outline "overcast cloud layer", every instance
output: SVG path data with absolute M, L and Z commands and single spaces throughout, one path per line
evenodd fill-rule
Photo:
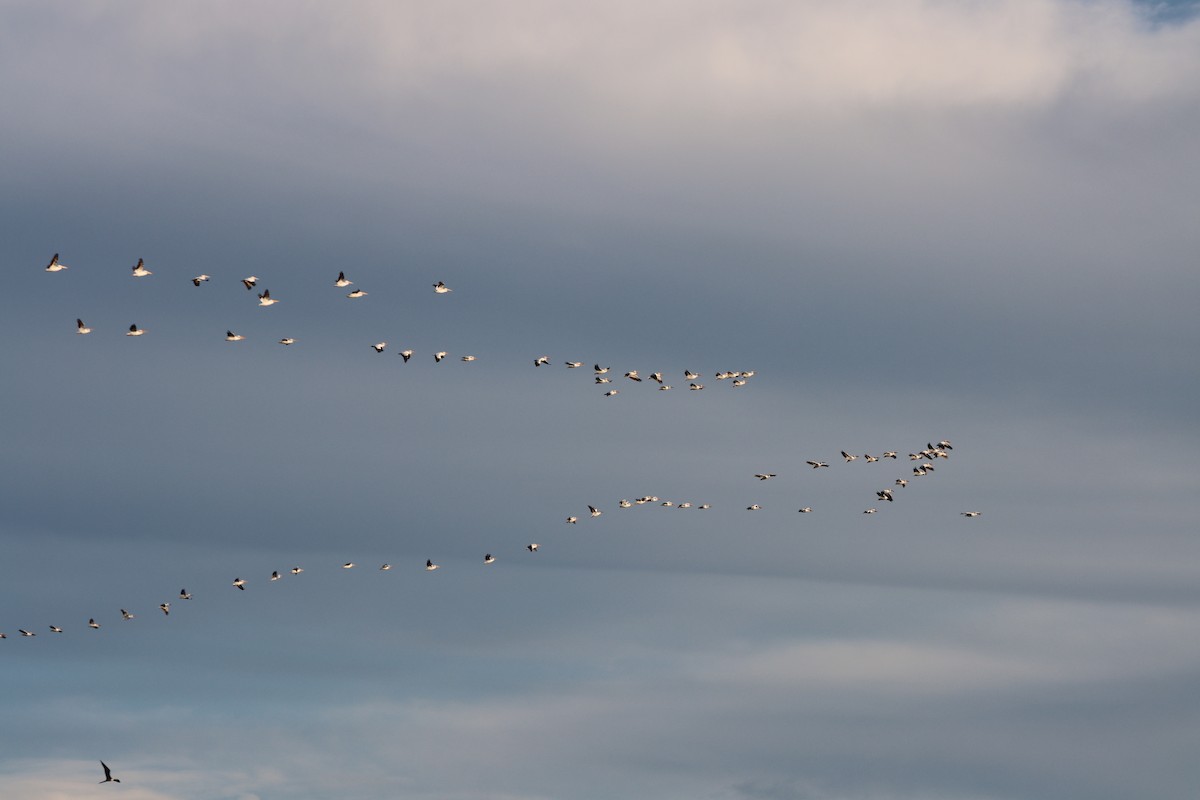
M 1195 519 L 1200 273 L 1200 27 L 1194 3 L 889 1 L 832 3 L 233 3 L 6 3 L 0 9 L 1 191 L 0 403 L 0 661 L 7 700 L 0 729 L 0 795 L 41 800 L 488 798 L 798 800 L 1192 800 L 1200 775 L 1193 752 L 1200 723 L 1200 558 Z M 906 454 L 946 437 L 953 455 L 882 503 L 874 493 L 912 471 Z M 673 392 L 615 377 L 615 398 L 593 383 L 593 364 L 665 374 Z M 616 505 L 647 493 L 712 509 Z M 250 274 L 280 302 L 262 309 L 238 281 Z M 354 302 L 331 284 L 340 269 L 370 295 Z M 713 373 L 755 370 L 744 388 Z M 123 783 L 98 786 L 102 758 Z M 684 369 L 701 373 L 704 392 L 687 391 Z M 55 251 L 70 269 L 44 273 Z M 139 257 L 155 274 L 130 278 Z M 900 460 L 863 463 L 890 448 Z

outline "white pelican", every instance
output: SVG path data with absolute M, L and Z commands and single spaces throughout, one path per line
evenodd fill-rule
M 908 484 L 908 480 L 901 478 L 895 480 L 895 485 L 902 487 L 906 487 Z
M 628 508 L 632 506 L 632 503 L 626 499 L 619 500 L 619 508 Z
M 631 370 L 623 376 L 637 382 L 641 382 L 642 380 L 638 373 L 638 370 Z
M 863 514 L 873 514 L 877 513 L 877 509 L 875 508 L 871 508 L 864 510 Z
M 18 629 L 20 635 L 27 637 L 33 637 L 37 635 L 30 631 L 23 629 Z
M 304 571 L 302 567 L 298 566 L 291 568 L 290 572 L 294 575 L 298 575 Z
M 245 580 L 240 578 L 236 578 L 231 584 L 240 590 L 244 591 Z
M 543 355 L 536 358 L 534 362 L 534 367 L 539 367 L 544 364 L 547 365 L 550 363 L 550 357 L 547 355 Z
M 94 618 L 90 618 L 88 623 L 88 627 L 92 629 L 100 629 L 100 624 L 96 622 Z
M 753 476 L 761 481 L 765 481 L 775 477 L 777 477 L 777 475 L 773 473 L 760 473 Z
M 274 582 L 280 580 L 282 576 L 278 571 L 273 571 L 268 581 Z
M 575 361 L 568 361 L 564 362 L 567 367 L 572 369 L 579 368 L 583 366 L 583 362 Z
M 612 389 L 606 392 L 605 392 L 604 396 L 609 397 L 614 396 L 620 393 L 618 389 Z
M 591 517 L 599 517 L 603 512 L 595 507 L 590 505 L 588 505 L 589 511 Z
M 170 602 L 164 602 L 159 605 L 160 610 L 165 614 L 169 616 L 170 608 Z
M 353 282 L 347 279 L 342 271 L 339 271 L 338 276 L 334 284 L 336 287 L 343 288 L 352 284 Z
M 880 500 L 885 500 L 889 502 L 893 502 L 894 500 L 893 493 L 891 489 L 885 489 L 877 492 L 877 495 Z
M 180 590 L 179 598 L 183 600 L 188 600 L 192 599 L 192 595 L 185 588 Z
M 387 341 L 381 341 L 370 346 L 378 353 L 383 353 L 387 345 Z
M 354 299 L 358 299 L 362 297 L 367 296 L 368 293 L 362 290 L 354 290 L 346 295 L 347 298 Z
M 478 359 L 473 355 L 463 355 L 460 360 L 464 362 L 472 362 Z
M 50 272 L 56 272 L 64 270 L 68 268 L 66 264 L 61 264 L 59 260 L 59 254 L 55 253 L 45 269 Z
M 569 516 L 565 519 L 567 524 L 576 524 L 578 520 L 576 516 Z
M 526 548 L 529 552 L 534 553 L 539 549 L 540 545 L 536 543 L 530 543 Z
M 445 351 L 439 351 L 434 354 L 435 362 L 440 363 L 443 359 L 447 357 L 448 353 Z
M 449 293 L 453 290 L 445 285 L 441 280 L 436 283 L 432 285 L 436 293 L 441 294 Z
M 125 334 L 128 336 L 141 336 L 145 333 L 145 329 L 140 329 L 136 324 L 131 324 L 129 331 Z
M 88 334 L 92 332 L 91 328 L 86 326 L 82 320 L 83 319 L 77 319 L 77 334 L 84 335 Z
M 392 566 L 388 563 L 384 563 L 379 567 L 380 571 L 388 571 L 392 569 Z
M 492 554 L 488 553 L 484 556 L 483 564 L 488 565 L 494 563 L 496 559 Z
M 829 464 L 827 462 L 815 461 L 810 460 L 805 462 L 810 465 L 814 469 L 822 467 L 829 467 Z
M 751 510 L 752 511 L 757 510 L 761 510 L 761 506 L 757 504 L 752 504 L 751 506 L 747 507 L 747 510 Z
M 703 384 L 695 383 L 691 383 L 688 390 L 695 391 L 703 390 L 704 388 Z
M 293 344 L 296 342 L 296 339 L 291 337 L 285 337 L 280 339 L 278 343 L 285 346 Z
M 601 367 L 597 363 L 594 367 L 594 373 L 598 375 L 602 375 L 610 371 L 611 367 Z
M 966 512 L 960 512 L 964 517 L 971 518 L 979 517 L 983 513 L 979 511 L 968 511 Z
M 356 563 L 352 562 L 347 562 L 341 567 L 344 569 L 349 569 L 354 567 Z
M 279 301 L 270 297 L 269 289 L 264 289 L 264 291 L 258 295 L 259 299 L 259 306 L 264 307 L 271 306 Z
M 809 513 L 813 510 L 812 509 L 811 507 L 804 507 L 799 509 L 799 513 Z
M 439 568 L 439 565 L 435 564 L 432 560 L 428 560 L 425 567 L 426 571 L 433 571 Z
M 63 633 L 63 628 L 53 625 L 49 625 L 49 631 L 57 633 Z
M 595 376 L 595 384 L 599 385 L 611 383 L 611 379 L 606 377 L 600 376 Z
M 201 283 L 210 281 L 210 276 L 206 274 L 202 274 L 192 278 L 191 281 L 193 282 L 194 286 L 199 287 Z
M 852 455 L 843 450 L 841 453 L 847 463 L 857 459 L 857 455 Z
M 226 341 L 235 342 L 244 340 L 245 336 L 240 334 L 236 334 L 233 332 L 228 330 L 225 339 Z
M 403 358 L 404 362 L 407 363 L 412 356 L 414 351 L 410 349 L 405 349 L 407 350 L 400 351 L 399 355 Z
M 711 504 L 709 503 L 703 503 L 696 507 L 700 510 L 706 510 L 711 508 Z
M 123 620 L 131 620 L 136 616 L 124 609 L 119 609 Z
M 671 385 L 664 384 L 658 387 L 659 392 L 660 391 L 667 391 L 672 389 Z
M 143 259 L 139 258 L 138 262 L 132 269 L 132 275 L 135 277 L 143 277 L 151 275 L 153 273 L 145 268 Z
M 255 286 L 259 279 L 255 276 L 250 276 L 241 280 L 241 281 L 247 290 L 251 290 Z
M 685 379 L 689 381 L 694 381 L 700 377 L 700 375 L 689 370 L 685 370 L 684 375 Z

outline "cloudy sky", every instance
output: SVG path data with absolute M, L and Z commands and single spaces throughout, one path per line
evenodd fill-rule
M 327 799 L 1104 800 L 1195 797 L 1200 706 L 1200 546 L 1195 519 L 1200 273 L 1200 21 L 1196 3 L 1062 0 L 781 2 L 71 3 L 0 4 L 1 204 L 0 487 L 0 795 L 41 800 Z M 908 453 L 946 438 L 953 453 L 884 504 L 874 494 L 912 472 Z M 281 302 L 266 309 L 238 281 L 251 274 Z M 616 505 L 647 494 L 711 509 Z M 340 269 L 369 296 L 354 301 L 332 283 Z M 619 375 L 663 371 L 670 393 Z M 594 363 L 613 367 L 615 397 L 593 382 Z M 102 758 L 123 783 L 98 786 Z M 744 388 L 714 374 L 754 370 Z M 69 270 L 44 271 L 56 251 Z M 154 275 L 129 276 L 139 257 Z

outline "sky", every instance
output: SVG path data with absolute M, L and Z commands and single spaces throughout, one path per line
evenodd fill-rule
M 0 681 L 0 795 L 45 800 L 561 799 L 864 800 L 1192 799 L 1200 779 L 1200 553 L 1195 518 L 1200 274 L 1200 21 L 1195 3 L 1060 0 L 812 2 L 389 2 L 11 3 L 0 4 L 0 220 L 0 397 Z M 953 443 L 927 476 L 913 476 L 908 454 L 945 439 Z M 100 785 L 102 759 L 122 782 Z M 754 372 L 738 388 L 722 372 Z

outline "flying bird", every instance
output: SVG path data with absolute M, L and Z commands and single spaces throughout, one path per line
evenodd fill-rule
M 138 328 L 136 323 L 130 325 L 129 331 L 125 334 L 128 336 L 142 336 L 146 332 L 145 329 Z
M 294 575 L 298 575 L 304 571 L 303 568 L 297 566 L 290 569 L 290 573 Z
M 170 610 L 170 602 L 164 602 L 159 605 L 160 610 L 166 615 L 169 616 Z
M 771 473 L 760 473 L 753 476 L 761 481 L 765 481 L 778 476 L 777 474 Z
M 875 508 L 871 508 L 864 510 L 863 514 L 873 514 L 877 513 L 877 509 Z
M 610 371 L 611 367 L 602 367 L 597 363 L 594 367 L 594 373 L 598 375 L 602 375 Z
M 113 782 L 120 782 L 120 779 L 113 777 L 110 768 L 102 761 L 100 761 L 105 776 L 104 780 L 98 783 Z
M 843 457 L 847 463 L 857 459 L 857 456 L 850 454 L 843 450 L 841 453 Z
M 356 563 L 352 562 L 347 562 L 343 565 L 342 569 L 349 569 L 354 567 Z
M 441 280 L 436 283 L 432 285 L 436 293 L 441 294 L 449 293 L 453 290 L 445 285 Z
M 82 320 L 83 319 L 77 319 L 77 334 L 84 335 L 88 334 L 92 332 L 91 328 L 86 326 Z
M 539 549 L 540 545 L 536 543 L 530 543 L 526 548 L 529 552 L 534 553 Z
M 628 508 L 632 506 L 632 503 L 626 499 L 621 499 L 618 504 L 620 508 Z
M 488 553 L 489 554 L 485 554 L 483 564 L 488 565 L 494 563 L 496 559 L 492 554 Z
M 46 268 L 44 269 L 49 272 L 57 272 L 68 269 L 67 265 L 59 263 L 59 254 L 55 253 Z
M 447 357 L 448 353 L 445 351 L 439 351 L 434 354 L 435 363 L 440 363 L 443 359 Z
M 352 284 L 353 282 L 347 279 L 342 271 L 339 271 L 338 276 L 334 284 L 336 287 L 343 288 Z
M 191 281 L 193 282 L 194 286 L 199 287 L 201 283 L 210 281 L 210 276 L 206 274 L 202 274 L 192 278 Z
M 583 362 L 575 361 L 568 361 L 564 362 L 567 367 L 572 369 L 579 368 L 583 366 Z
M 412 356 L 415 351 L 408 349 L 400 352 L 399 354 L 403 359 L 406 364 Z
M 685 370 L 684 375 L 685 379 L 689 381 L 694 381 L 700 377 L 700 375 L 689 370 Z
M 979 517 L 983 513 L 979 511 L 968 511 L 966 512 L 960 512 L 964 517 L 971 518 Z
M 245 336 L 240 334 L 236 334 L 233 332 L 227 330 L 225 340 L 231 342 L 235 342 L 244 340 Z
M 439 565 L 435 564 L 432 560 L 427 560 L 426 567 L 425 566 L 426 571 L 433 571 L 439 568 Z
M 135 615 L 131 613 L 124 609 L 119 609 L 123 620 L 127 620 L 126 621 L 134 619 Z
M 908 484 L 908 480 L 901 478 L 895 480 L 895 485 L 902 487 L 906 487 Z
M 460 360 L 464 362 L 472 362 L 478 359 L 473 355 L 463 355 Z
M 603 512 L 595 507 L 590 505 L 588 505 L 589 511 L 591 517 L 599 517 Z
M 576 516 L 569 516 L 565 519 L 567 524 L 576 524 L 578 520 Z
M 192 595 L 185 588 L 180 590 L 179 599 L 188 600 L 192 599 Z
M 362 290 L 354 290 L 346 295 L 347 298 L 353 299 L 357 299 L 366 296 L 368 293 Z
M 385 349 L 387 345 L 387 341 L 381 341 L 370 346 L 378 353 L 382 353 Z
M 550 363 L 550 357 L 546 355 L 543 355 L 536 358 L 534 362 L 534 367 L 539 367 L 544 364 L 547 365 Z
M 813 510 L 812 509 L 811 507 L 804 507 L 799 509 L 799 513 L 809 513 Z
M 273 571 L 269 579 L 272 582 L 280 580 L 282 576 L 278 571 Z
M 612 389 L 604 393 L 604 396 L 609 397 L 614 396 L 620 393 L 618 389 Z
M 703 384 L 695 383 L 691 383 L 688 390 L 695 391 L 703 390 L 704 388 Z
M 94 618 L 90 618 L 88 623 L 88 627 L 92 629 L 100 629 L 100 624 L 96 622 Z
M 392 569 L 392 566 L 388 563 L 383 563 L 379 568 L 379 570 L 384 571 L 388 571 Z
M 31 632 L 24 629 L 18 629 L 19 635 L 26 637 L 35 637 L 36 633 Z
M 810 465 L 814 469 L 822 467 L 829 467 L 829 464 L 827 462 L 815 461 L 810 460 L 805 462 Z
M 751 510 L 752 511 L 757 510 L 761 510 L 761 506 L 757 504 L 752 504 L 751 506 L 747 507 L 746 511 L 747 510 Z
M 270 297 L 269 289 L 266 289 L 258 295 L 259 299 L 259 307 L 265 307 L 270 306 L 278 302 L 280 302 Z
M 255 286 L 259 279 L 255 276 L 250 276 L 245 278 L 241 281 L 247 290 L 251 290 Z
M 638 373 L 638 370 L 631 370 L 623 376 L 637 382 L 641 382 L 642 380 Z
M 285 346 L 293 344 L 296 342 L 296 339 L 291 337 L 285 337 L 280 339 L 278 343 Z
M 231 584 L 240 590 L 244 591 L 244 585 L 246 581 L 240 578 L 236 578 Z
M 51 632 L 60 633 L 64 632 L 62 628 L 54 625 L 50 625 L 49 628 Z
M 135 277 L 143 277 L 151 275 L 153 273 L 145 268 L 143 259 L 139 258 L 139 259 L 136 265 L 132 267 L 132 275 Z

